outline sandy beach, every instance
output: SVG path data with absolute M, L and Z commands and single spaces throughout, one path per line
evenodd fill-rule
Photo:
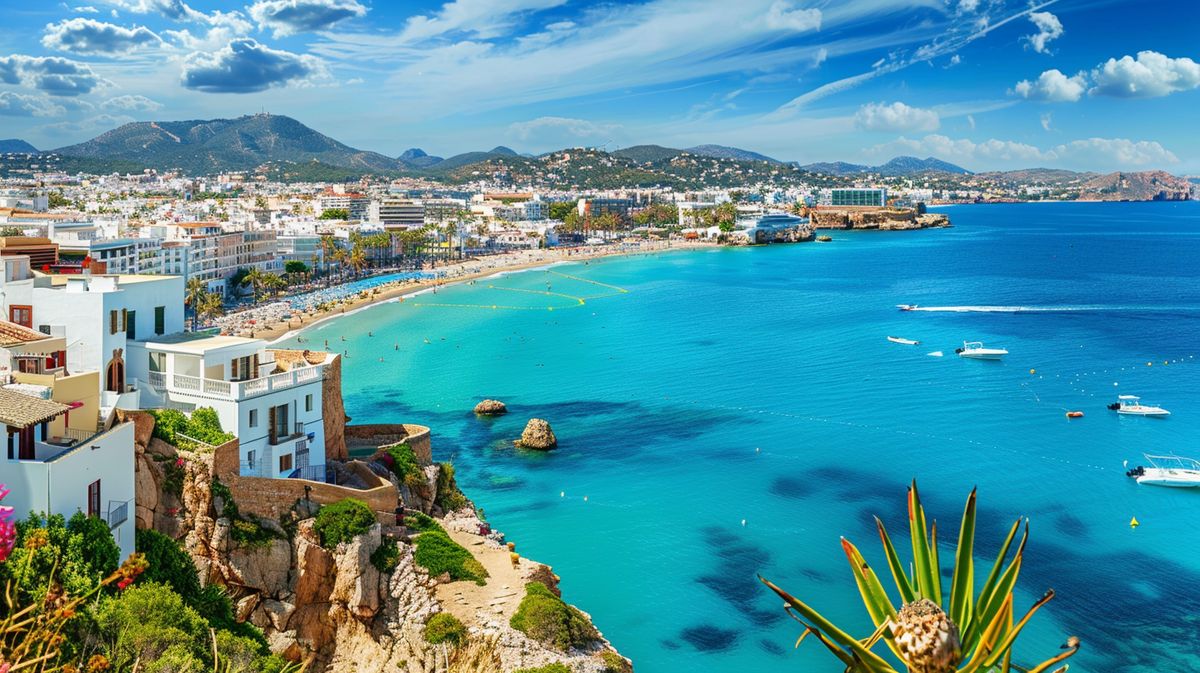
M 353 312 L 372 305 L 415 294 L 434 288 L 466 282 L 498 273 L 518 271 L 564 262 L 570 262 L 622 255 L 632 255 L 673 250 L 685 250 L 716 247 L 712 242 L 671 240 L 667 241 L 637 241 L 608 246 L 544 249 L 509 252 L 486 257 L 468 259 L 427 269 L 427 273 L 437 273 L 436 278 L 398 280 L 327 302 L 323 311 L 317 309 L 297 310 L 289 307 L 285 299 L 265 303 L 223 316 L 216 321 L 222 333 L 264 339 L 270 342 L 277 342 L 291 337 L 295 332 L 317 323 Z

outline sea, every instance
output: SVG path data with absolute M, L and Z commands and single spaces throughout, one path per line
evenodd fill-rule
M 861 638 L 873 631 L 839 542 L 853 541 L 876 568 L 885 568 L 874 516 L 882 518 L 907 558 L 906 488 L 916 478 L 929 516 L 938 522 L 944 573 L 948 575 L 964 501 L 978 488 L 977 582 L 1014 520 L 1028 521 L 1030 536 L 1014 606 L 1020 615 L 1050 588 L 1056 593 L 1018 640 L 1015 662 L 1030 665 L 1055 654 L 1069 635 L 1083 639 L 1071 670 L 1174 673 L 1200 670 L 1200 491 L 1138 485 L 1124 473 L 1148 454 L 1200 455 L 1200 203 L 1154 202 L 946 206 L 953 228 L 903 232 L 833 231 L 833 242 L 667 252 L 559 265 L 484 279 L 384 304 L 311 328 L 302 336 L 344 352 L 344 402 L 354 423 L 411 421 L 432 427 L 435 459 L 453 461 L 462 488 L 522 554 L 553 566 L 567 600 L 590 614 L 603 634 L 644 673 L 843 670 L 814 638 L 793 647 L 802 630 L 757 578 L 767 577 Z M 546 453 L 513 448 L 529 418 L 548 419 L 560 446 Z M 1173 412 L 1168 419 L 1122 417 L 1105 408 L 1120 394 L 1136 394 Z M 954 356 L 965 340 L 1010 351 L 1000 362 L 971 361 Z M 471 407 L 484 397 L 505 401 L 511 413 L 496 419 L 476 418 Z M 914 346 L 888 342 L 888 335 L 921 341 Z

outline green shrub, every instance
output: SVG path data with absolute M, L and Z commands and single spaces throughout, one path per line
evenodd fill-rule
M 420 490 L 427 488 L 424 474 L 411 447 L 406 443 L 401 443 L 379 449 L 382 455 L 378 456 L 377 460 L 387 466 L 398 479 L 411 489 Z
M 414 562 L 435 577 L 448 572 L 451 579 L 472 581 L 481 586 L 485 584 L 488 573 L 481 563 L 472 556 L 469 551 L 451 539 L 444 531 L 437 530 L 420 533 L 415 540 Z
M 442 612 L 433 615 L 427 623 L 424 630 L 424 636 L 427 642 L 434 644 L 448 642 L 457 646 L 465 643 L 468 635 L 465 625 L 458 619 L 449 613 Z
M 200 407 L 193 412 L 189 420 L 185 433 L 193 438 L 215 446 L 219 446 L 233 439 L 233 435 L 223 431 L 217 411 L 210 407 Z
M 103 578 L 117 569 L 121 554 L 105 522 L 97 517 L 89 517 L 78 511 L 68 521 L 60 514 L 49 515 L 31 514 L 25 521 L 17 522 L 17 543 L 7 561 L 0 564 L 0 587 L 6 586 L 11 579 L 19 603 L 26 604 L 41 600 L 45 596 L 51 575 L 71 595 L 91 593 Z M 24 546 L 29 535 L 45 536 L 46 543 L 33 550 Z M 28 570 L 22 570 L 27 562 Z
M 320 508 L 315 518 L 314 529 L 320 537 L 322 546 L 331 548 L 342 542 L 348 542 L 357 536 L 366 533 L 376 521 L 375 516 L 365 503 L 357 499 L 347 498 Z
M 563 651 L 588 645 L 599 639 L 599 633 L 580 611 L 564 602 L 540 582 L 526 583 L 526 593 L 510 621 L 510 625 L 535 640 Z
M 399 563 L 401 555 L 397 543 L 391 538 L 384 538 L 380 546 L 371 554 L 370 559 L 373 566 L 382 573 L 389 573 L 393 571 Z
M 555 662 L 540 667 L 519 669 L 515 670 L 514 673 L 573 673 L 572 669 L 566 665 L 560 662 Z
M 609 651 L 600 653 L 599 657 L 604 667 L 604 673 L 632 673 L 633 668 L 629 661 L 615 652 Z
M 269 545 L 273 540 L 278 539 L 278 535 L 270 529 L 261 526 L 258 522 L 243 518 L 231 519 L 230 536 L 235 543 L 253 549 L 262 549 Z
M 241 517 L 240 512 L 228 486 L 224 484 L 218 479 L 214 477 L 211 482 L 210 487 L 211 496 L 215 499 L 220 498 L 223 503 L 223 510 L 216 515 L 236 519 Z
M 440 463 L 437 482 L 436 504 L 445 512 L 450 512 L 458 510 L 470 504 L 468 500 L 457 485 L 455 478 L 455 469 L 451 462 Z
M 445 532 L 443 528 L 431 517 L 420 512 L 415 511 L 407 514 L 404 520 L 405 526 L 414 530 L 421 532 L 434 531 Z
M 223 431 L 216 411 L 209 407 L 200 407 L 193 412 L 190 418 L 182 412 L 176 409 L 149 410 L 149 412 L 155 419 L 153 436 L 179 448 L 191 450 L 203 448 L 193 442 L 180 436 L 185 435 L 190 438 L 211 445 L 218 446 L 233 439 L 233 435 Z
M 140 583 L 161 583 L 169 586 L 189 604 L 195 603 L 200 594 L 201 588 L 196 569 L 192 559 L 175 540 L 153 529 L 137 529 L 135 540 L 136 551 L 144 554 L 149 566 L 138 579 Z
M 108 655 L 116 670 L 127 670 L 138 660 L 149 662 L 159 660 L 170 650 L 172 661 L 179 665 L 180 670 L 192 670 L 191 660 L 211 662 L 210 650 L 207 646 L 209 625 L 195 610 L 185 605 L 181 597 L 164 584 L 151 583 L 132 587 L 118 595 L 102 601 L 94 612 L 99 640 L 108 644 Z
M 153 436 L 168 443 L 174 445 L 176 440 L 175 436 L 176 432 L 185 432 L 188 424 L 187 416 L 182 412 L 176 409 L 160 409 L 147 412 L 154 417 L 155 421 Z

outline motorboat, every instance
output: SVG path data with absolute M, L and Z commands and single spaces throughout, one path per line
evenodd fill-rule
M 1200 487 L 1200 461 L 1189 458 L 1177 456 L 1158 456 L 1145 454 L 1144 456 L 1151 466 L 1139 466 L 1127 470 L 1126 475 L 1135 479 L 1138 484 L 1152 485 L 1181 488 L 1191 488 Z M 1128 460 L 1125 465 L 1128 469 Z
M 894 343 L 906 345 L 919 345 L 921 341 L 914 340 L 898 337 L 892 336 L 888 336 L 887 340 Z
M 1169 411 L 1160 407 L 1146 404 L 1142 404 L 1139 397 L 1134 395 L 1118 395 L 1118 401 L 1108 405 L 1108 409 L 1116 411 L 1119 414 L 1152 417 L 1166 417 L 1170 415 Z
M 1005 349 L 987 348 L 980 342 L 964 342 L 962 347 L 954 350 L 960 357 L 973 359 L 988 360 L 999 360 L 1009 352 Z
M 901 304 L 896 307 L 902 311 L 912 311 L 919 307 L 915 304 Z

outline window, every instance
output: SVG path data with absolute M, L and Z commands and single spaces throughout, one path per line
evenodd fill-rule
M 166 354 L 161 352 L 151 352 L 148 354 L 149 360 L 149 371 L 154 372 L 161 372 L 165 373 L 166 369 Z
M 126 315 L 126 336 L 128 340 L 136 340 L 136 311 L 128 311 Z
M 289 426 L 289 406 L 285 404 L 276 406 L 270 408 L 269 413 L 269 436 L 271 444 L 278 444 L 281 439 L 289 437 L 291 434 Z
M 250 409 L 249 412 L 248 424 L 250 428 L 256 428 L 258 425 L 258 409 Z
M 256 468 L 256 450 L 251 450 L 247 452 L 247 466 L 249 471 L 253 472 Z
M 281 473 L 291 471 L 293 463 L 293 457 L 291 453 L 280 456 L 279 461 L 279 472 Z
M 110 334 L 115 334 L 118 332 L 119 316 L 119 312 L 116 310 L 110 310 Z
M 32 307 L 27 305 L 11 305 L 9 311 L 9 321 L 25 327 L 32 328 Z
M 156 335 L 161 335 L 165 333 L 165 306 L 159 306 L 154 308 L 154 330 Z
M 313 409 L 313 394 L 307 394 L 305 398 L 305 411 L 310 413 Z
M 87 515 L 97 517 L 101 515 L 101 481 L 97 480 L 87 486 L 87 506 L 88 508 Z

